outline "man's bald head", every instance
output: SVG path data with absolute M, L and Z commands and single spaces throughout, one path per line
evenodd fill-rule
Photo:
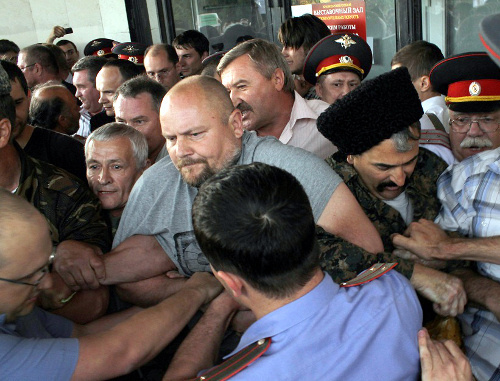
M 37 210 L 37 209 L 19 196 L 14 195 L 5 189 L 0 187 L 0 226 L 3 226 L 0 230 L 0 267 L 3 267 L 8 259 L 5 255 L 7 250 L 3 250 L 10 246 L 12 242 L 19 238 L 20 234 L 29 234 L 29 226 L 39 226 L 41 221 L 46 224 L 45 220 Z M 22 225 L 23 229 L 19 230 Z
M 195 75 L 184 79 L 168 92 L 164 99 L 163 104 L 169 104 L 173 98 L 173 100 L 180 98 L 194 96 L 193 100 L 197 102 L 201 103 L 209 109 L 216 110 L 220 114 L 221 120 L 223 123 L 227 124 L 229 117 L 234 109 L 232 102 L 226 89 L 221 83 L 212 77 L 207 76 Z M 164 108 L 162 103 L 162 109 Z

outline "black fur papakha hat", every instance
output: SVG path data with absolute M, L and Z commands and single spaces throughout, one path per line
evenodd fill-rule
M 317 129 L 344 154 L 360 154 L 377 145 L 384 140 L 389 138 L 395 133 L 403 130 L 419 120 L 424 113 L 417 93 L 412 83 L 408 71 L 405 67 L 401 67 L 381 75 L 371 80 L 364 81 L 360 86 L 328 107 L 317 119 Z

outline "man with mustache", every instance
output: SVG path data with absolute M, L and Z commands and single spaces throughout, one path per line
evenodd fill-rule
M 260 39 L 253 39 L 236 46 L 223 56 L 218 66 L 217 70 L 223 84 L 229 92 L 233 105 L 241 111 L 243 116 L 243 127 L 250 131 L 256 131 L 258 136 L 274 136 L 285 144 L 301 148 L 313 153 L 322 158 L 326 158 L 336 151 L 335 147 L 316 130 L 316 118 L 328 107 L 328 103 L 318 100 L 305 100 L 294 89 L 294 83 L 289 66 L 278 49 L 273 43 Z
M 392 252 L 393 246 L 390 238 L 393 233 L 403 233 L 411 222 L 420 218 L 434 218 L 439 212 L 440 204 L 436 196 L 436 180 L 448 165 L 432 152 L 419 147 L 420 129 L 419 120 L 423 113 L 421 104 L 407 69 L 399 68 L 365 82 L 329 107 L 318 119 L 318 130 L 337 146 L 339 151 L 327 159 L 327 163 L 342 177 L 381 236 L 386 252 Z M 465 294 L 459 279 L 416 262 L 410 280 L 419 293 L 434 303 L 434 309 L 438 314 L 454 316 L 462 312 L 465 301 Z M 330 249 L 337 238 L 320 231 L 320 242 L 323 254 L 323 267 L 328 268 L 338 266 Z M 397 257 L 392 256 L 392 261 L 397 262 Z
M 393 240 L 395 246 L 403 250 L 408 259 L 407 251 L 426 260 L 476 260 L 477 272 L 466 268 L 455 274 L 463 280 L 469 303 L 464 313 L 460 316 L 466 352 L 471 362 L 473 373 L 476 378 L 482 380 L 495 379 L 500 366 L 500 264 L 498 247 L 500 242 L 500 204 L 498 200 L 499 181 L 500 111 L 500 70 L 486 53 L 464 53 L 439 62 L 431 72 L 431 79 L 440 92 L 446 95 L 446 101 L 450 110 L 450 136 L 455 157 L 459 162 L 443 173 L 438 182 L 438 196 L 443 206 L 435 221 L 422 220 L 412 223 L 404 235 L 394 235 Z M 489 18 L 488 36 L 482 35 L 487 51 L 492 51 L 492 39 L 497 39 L 498 19 Z
M 479 53 L 464 53 L 441 61 L 435 65 L 430 74 L 430 79 L 434 87 L 442 94 L 446 96 L 445 100 L 449 109 L 450 119 L 450 127 L 449 132 L 452 151 L 457 162 L 483 151 L 500 147 L 500 132 L 496 125 L 485 125 L 484 121 L 500 117 L 500 104 L 495 101 L 487 100 L 498 95 L 499 90 L 492 85 L 483 84 L 500 79 L 500 70 L 485 52 Z M 468 123 L 478 119 L 480 123 Z

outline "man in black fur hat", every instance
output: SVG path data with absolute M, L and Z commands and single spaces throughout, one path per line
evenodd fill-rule
M 421 104 L 406 68 L 399 68 L 366 82 L 330 106 L 318 119 L 318 130 L 338 147 L 339 151 L 327 159 L 328 164 L 341 176 L 381 235 L 386 253 L 394 249 L 390 238 L 392 233 L 403 233 L 411 222 L 420 218 L 434 218 L 441 207 L 436 196 L 436 180 L 448 165 L 431 151 L 419 148 L 420 129 L 419 120 L 423 113 Z M 411 282 L 419 293 L 433 302 L 435 311 L 440 314 L 454 316 L 462 312 L 465 302 L 465 295 L 460 279 L 415 262 Z M 321 234 L 322 251 L 327 253 L 334 238 L 326 234 Z

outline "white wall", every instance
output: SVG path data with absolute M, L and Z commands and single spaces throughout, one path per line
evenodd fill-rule
M 53 26 L 58 25 L 65 27 L 72 27 L 74 33 L 63 37 L 74 42 L 77 46 L 82 57 L 85 45 L 93 39 L 103 37 L 112 39 L 122 42 L 130 42 L 130 36 L 124 0 L 0 0 L 0 8 L 3 21 L 0 25 L 0 37 L 14 41 L 21 48 L 39 42 L 45 42 Z
M 161 38 L 159 22 L 158 18 L 158 14 L 156 6 L 156 1 L 154 0 L 147 0 L 147 5 L 149 17 L 150 26 L 151 30 L 152 38 L 154 44 L 161 43 L 162 43 Z

